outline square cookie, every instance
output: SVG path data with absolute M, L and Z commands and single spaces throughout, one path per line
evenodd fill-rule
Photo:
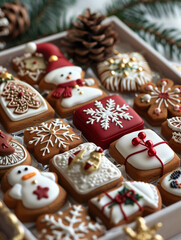
M 149 129 L 145 129 L 141 131 L 136 131 L 125 135 L 116 141 L 111 144 L 109 150 L 112 157 L 118 162 L 125 165 L 127 174 L 134 180 L 139 180 L 147 182 L 151 182 L 157 179 L 167 173 L 180 166 L 180 159 L 175 153 L 169 146 L 167 142 L 166 142 L 153 131 Z
M 97 217 L 101 219 L 108 229 L 127 223 L 134 221 L 137 217 L 141 216 L 145 216 L 160 210 L 162 205 L 162 202 L 160 194 L 158 190 L 154 185 L 142 182 L 138 182 L 134 181 L 130 182 L 126 181 L 127 182 L 122 182 L 122 185 L 106 192 L 102 193 L 89 201 L 88 206 L 88 212 L 93 218 Z
M 103 148 L 108 148 L 109 144 L 117 139 L 122 136 L 132 131 L 139 130 L 144 128 L 144 122 L 132 108 L 118 95 L 111 95 L 113 96 L 106 97 L 101 100 L 88 104 L 78 109 L 74 113 L 73 118 L 73 122 L 78 129 L 82 131 L 83 135 L 90 141 L 95 143 Z
M 74 148 L 80 144 L 82 143 L 82 139 L 73 131 L 72 127 L 61 119 L 56 118 L 47 122 L 44 122 L 34 127 L 30 127 L 24 131 L 24 138 L 25 144 L 26 144 L 29 151 L 33 153 L 38 162 L 42 163 L 43 165 L 48 164 L 50 159 L 57 154 L 67 151 L 72 148 Z
M 67 209 L 66 211 L 62 212 L 59 211 L 57 214 L 46 214 L 39 217 L 37 221 L 37 230 L 40 234 L 39 235 L 39 240 L 49 239 L 53 240 L 54 239 L 65 239 L 69 240 L 72 239 L 79 240 L 77 239 L 95 240 L 99 238 L 100 236 L 104 235 L 104 226 L 99 224 L 99 223 L 93 221 L 89 216 L 86 210 L 83 206 L 76 204 Z
M 105 157 L 102 148 L 98 147 L 93 143 L 84 143 L 75 148 L 70 150 L 66 152 L 55 156 L 50 162 L 50 170 L 56 172 L 62 185 L 66 188 L 76 201 L 81 203 L 86 202 L 92 197 L 98 194 L 104 190 L 114 187 L 118 184 L 120 184 L 123 179 L 122 175 L 119 169 L 110 161 Z

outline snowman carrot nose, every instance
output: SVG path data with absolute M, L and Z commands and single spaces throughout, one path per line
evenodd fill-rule
M 71 79 L 71 76 L 69 75 L 68 74 L 67 79 Z
M 24 181 L 29 179 L 35 176 L 36 174 L 36 172 L 33 172 L 26 174 L 23 176 L 22 177 L 23 182 Z

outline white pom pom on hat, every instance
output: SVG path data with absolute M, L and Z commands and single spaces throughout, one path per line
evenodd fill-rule
M 25 51 L 29 53 L 33 53 L 36 52 L 37 48 L 36 44 L 34 42 L 31 42 L 27 43 L 25 47 Z

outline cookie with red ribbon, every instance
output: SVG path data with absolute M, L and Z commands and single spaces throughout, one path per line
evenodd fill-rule
M 163 204 L 164 204 L 167 206 L 175 203 L 181 200 L 181 168 L 179 168 L 169 173 L 168 173 L 161 178 L 157 184 L 157 186 L 159 190 L 163 200 Z
M 125 165 L 126 171 L 127 173 L 132 179 L 140 181 L 151 182 L 156 180 L 160 177 L 169 172 L 180 166 L 180 160 L 176 153 L 171 149 L 166 141 L 165 141 L 153 131 L 149 129 L 145 129 L 141 131 L 137 131 L 127 134 L 120 138 L 116 141 L 111 144 L 109 150 L 112 157 L 119 163 Z
M 4 133 L 0 130 L 0 179 L 4 174 L 4 173 L 14 166 L 24 164 L 30 165 L 31 163 L 31 158 L 28 152 L 24 146 L 14 139 L 9 135 Z
M 42 89 L 48 89 L 53 90 L 47 97 L 48 102 L 55 108 L 58 114 L 62 117 L 67 117 L 72 115 L 73 111 L 79 107 L 93 101 L 93 100 L 100 99 L 106 96 L 106 93 L 99 89 L 98 83 L 96 79 L 90 78 L 84 79 L 84 73 L 80 67 L 76 66 L 70 62 L 56 46 L 50 43 L 40 43 L 42 44 L 29 43 L 26 48 L 29 52 L 34 53 L 42 53 L 48 62 L 48 64 L 44 78 L 40 81 L 39 88 Z
M 31 222 L 36 220 L 38 216 L 47 213 L 53 213 L 57 211 L 62 207 L 66 200 L 66 192 L 61 186 L 57 184 L 57 177 L 55 173 L 47 172 L 42 172 L 32 166 L 24 165 L 20 165 L 22 166 L 17 166 L 9 170 L 4 176 L 2 180 L 2 189 L 5 193 L 4 197 L 4 201 L 7 206 L 12 209 L 15 209 L 15 213 L 19 219 L 23 222 Z
M 153 83 L 148 83 L 142 86 L 141 85 L 140 91 L 141 93 L 136 96 L 134 100 L 134 109 L 141 115 L 146 118 L 146 119 L 150 124 L 154 126 L 158 126 L 167 119 L 168 116 L 174 117 L 177 116 L 181 116 L 181 85 L 174 85 L 173 81 L 169 79 L 162 79 L 158 81 L 156 85 Z
M 62 186 L 67 190 L 74 199 L 80 203 L 87 202 L 90 198 L 103 191 L 114 187 L 122 181 L 123 179 L 122 175 L 120 171 L 104 154 L 103 149 L 97 146 L 93 143 L 86 143 L 82 144 L 77 147 L 66 152 L 55 156 L 50 161 L 50 170 L 57 173 L 61 182 Z
M 127 223 L 134 221 L 137 217 L 141 216 L 145 216 L 158 211 L 161 209 L 162 203 L 161 197 L 158 189 L 154 185 L 142 182 L 138 182 L 134 181 L 130 182 L 126 181 L 122 182 L 121 186 L 115 188 L 108 191 L 105 191 L 99 195 L 94 198 L 90 199 L 88 203 L 88 211 L 90 215 L 94 218 L 96 217 L 100 218 L 105 225 L 108 229 Z

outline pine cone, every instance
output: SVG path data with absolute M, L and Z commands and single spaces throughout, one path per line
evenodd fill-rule
M 2 7 L 1 6 L 2 11 L 7 19 L 8 19 L 9 23 L 8 27 L 9 31 L 8 38 L 15 38 L 20 35 L 24 33 L 27 29 L 29 27 L 30 23 L 29 17 L 26 9 L 24 5 L 20 3 L 14 2 L 10 2 L 12 3 L 4 3 Z
M 104 25 L 100 23 L 106 18 L 104 16 L 100 16 L 96 13 L 91 13 L 88 8 L 87 11 L 84 15 L 78 15 L 78 20 L 73 23 L 74 28 L 69 30 L 67 36 L 60 43 L 65 47 L 68 54 L 76 61 L 82 64 L 84 64 L 102 61 L 111 55 L 114 46 L 117 39 L 117 35 L 112 29 L 112 24 Z
M 8 35 L 9 35 L 9 27 L 8 29 L 9 22 L 7 18 L 5 16 L 0 7 L 0 38 L 2 38 Z M 2 40 L 0 40 L 0 49 L 3 49 L 5 47 L 6 43 Z

